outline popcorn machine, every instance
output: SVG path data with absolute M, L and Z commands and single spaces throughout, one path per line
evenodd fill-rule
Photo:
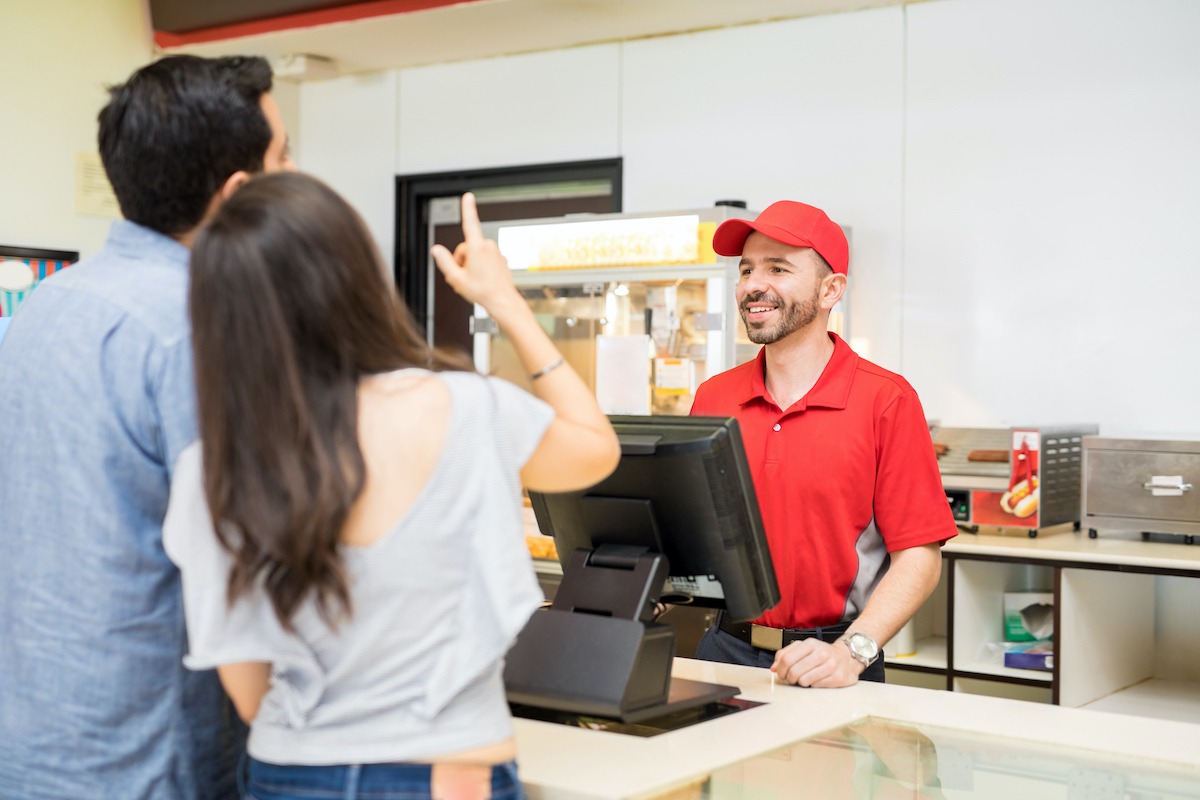
M 512 268 L 516 285 L 561 353 L 595 392 L 602 409 L 609 414 L 688 414 L 696 388 L 707 378 L 756 357 L 759 347 L 748 340 L 736 306 L 735 289 L 738 279 L 738 259 L 718 256 L 712 249 L 712 237 L 719 223 L 731 218 L 753 219 L 756 214 L 729 205 L 705 209 L 664 213 L 572 215 L 564 218 L 485 223 L 485 236 L 495 239 Z M 476 369 L 529 388 L 527 377 L 510 342 L 477 304 L 471 322 Z M 842 301 L 831 315 L 830 328 L 848 337 L 848 302 Z

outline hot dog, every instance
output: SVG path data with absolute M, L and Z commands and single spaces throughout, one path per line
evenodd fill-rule
M 1031 478 L 1019 481 L 1008 491 L 1003 494 L 1000 500 L 1001 507 L 1004 511 L 1020 518 L 1027 518 L 1037 511 L 1039 500 L 1039 479 L 1034 474 Z

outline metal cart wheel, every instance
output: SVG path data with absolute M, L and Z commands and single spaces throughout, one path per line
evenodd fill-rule
M 1088 530 L 1088 536 L 1090 539 L 1094 539 L 1098 538 L 1098 530 L 1090 528 Z
M 1028 537 L 1032 539 L 1037 537 L 1039 532 L 1035 529 L 1031 529 L 1028 533 Z

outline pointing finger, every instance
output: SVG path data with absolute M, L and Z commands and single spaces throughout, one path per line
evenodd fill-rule
M 467 191 L 462 198 L 462 227 L 466 243 L 473 244 L 483 241 L 483 233 L 479 218 L 475 196 Z
M 438 268 L 449 281 L 462 269 L 448 249 L 441 245 L 434 245 L 431 249 L 431 254 Z

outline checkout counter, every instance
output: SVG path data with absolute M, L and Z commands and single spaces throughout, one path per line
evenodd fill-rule
M 531 800 L 650 798 L 677 800 L 756 800 L 804 798 L 867 800 L 871 798 L 1031 798 L 1105 799 L 1110 798 L 1200 798 L 1200 727 L 1191 724 L 908 687 L 862 683 L 846 689 L 808 689 L 771 683 L 769 670 L 677 659 L 673 675 L 686 679 L 737 685 L 743 699 L 763 704 L 738 713 L 650 737 L 589 728 L 586 719 L 577 727 L 525 719 L 514 719 L 522 781 Z
M 565 685 L 553 672 L 561 658 L 547 640 L 534 652 L 520 640 L 508 660 L 520 666 L 517 704 L 541 704 L 541 711 L 514 705 L 521 778 L 530 799 L 763 800 L 770 798 L 1068 798 L 1082 800 L 1117 798 L 1200 798 L 1200 724 L 907 686 L 864 683 L 845 689 L 808 689 L 775 683 L 768 670 L 678 658 L 653 664 L 671 684 L 690 683 L 716 692 L 703 704 L 670 707 L 651 713 L 620 705 L 619 693 L 611 701 L 612 713 L 599 713 L 548 687 Z M 698 552 L 711 530 L 702 515 L 674 525 L 677 515 L 664 514 L 657 525 L 632 511 L 648 512 L 685 493 L 693 512 L 722 490 L 726 509 L 740 493 L 753 497 L 753 484 L 735 470 L 731 480 L 685 482 L 686 468 L 663 472 L 665 460 L 698 453 L 703 440 L 710 451 L 740 452 L 736 426 L 710 418 L 614 418 L 625 455 L 613 478 L 573 495 L 531 496 L 540 529 L 554 534 L 560 552 L 569 553 L 554 608 L 537 613 L 568 618 L 580 601 L 563 599 L 568 579 L 580 568 L 585 550 L 638 544 L 673 561 L 666 590 L 695 590 Z M 770 555 L 743 548 L 723 569 L 741 569 L 757 579 L 744 592 L 706 598 L 738 619 L 751 619 L 778 591 L 761 561 Z M 615 612 L 605 621 L 650 630 L 657 625 L 637 609 L 661 598 L 662 572 L 656 581 L 637 582 L 643 592 L 625 619 Z M 1008 538 L 1002 558 L 1015 557 L 1017 549 L 1060 552 L 1067 537 L 1079 547 L 1082 533 L 1042 539 Z M 1111 677 L 1103 662 L 1070 658 L 1073 670 Z M 739 541 L 761 541 L 761 524 L 751 511 Z M 1117 544 L 1081 538 L 1087 551 Z M 647 481 L 647 470 L 674 476 L 673 481 Z M 961 544 L 949 557 L 966 558 L 973 545 Z M 574 588 L 565 595 L 577 598 L 587 593 Z M 581 672 L 577 658 L 568 675 Z M 602 525 L 605 516 L 621 524 Z M 589 688 L 577 680 L 575 692 Z M 578 615 L 593 622 L 594 612 Z

